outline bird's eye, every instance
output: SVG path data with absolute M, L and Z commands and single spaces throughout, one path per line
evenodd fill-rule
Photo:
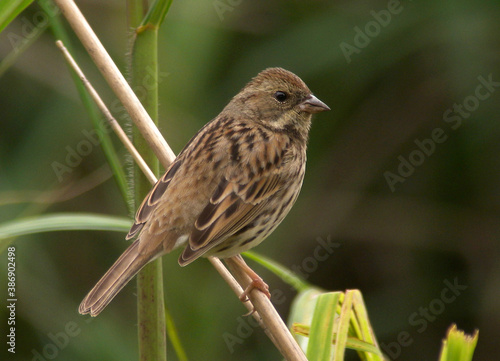
M 288 97 L 287 93 L 286 93 L 282 91 L 277 91 L 274 95 L 275 99 L 282 103 L 282 102 L 286 101 Z

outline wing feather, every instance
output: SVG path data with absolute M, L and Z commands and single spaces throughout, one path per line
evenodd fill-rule
M 250 180 L 247 184 L 241 184 L 223 179 L 210 201 L 200 214 L 190 235 L 189 244 L 181 255 L 179 261 L 180 265 L 185 265 L 193 261 L 234 234 L 247 225 L 251 223 L 266 205 L 268 201 L 280 188 L 282 181 L 281 177 L 275 171 L 262 177 Z
M 132 238 L 138 234 L 141 230 L 148 219 L 151 213 L 156 207 L 160 199 L 166 191 L 173 177 L 182 164 L 182 160 L 176 160 L 171 165 L 165 174 L 160 178 L 146 197 L 136 212 L 135 221 L 126 237 L 127 240 Z

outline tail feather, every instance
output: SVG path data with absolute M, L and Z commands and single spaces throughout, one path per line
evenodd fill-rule
M 148 255 L 140 254 L 138 250 L 139 246 L 139 239 L 131 244 L 82 301 L 79 307 L 80 314 L 89 314 L 92 316 L 97 316 L 111 301 L 122 288 L 150 261 L 155 257 L 155 252 Z

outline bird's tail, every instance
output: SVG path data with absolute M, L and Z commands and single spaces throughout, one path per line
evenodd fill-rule
M 89 314 L 92 316 L 97 316 L 111 301 L 122 288 L 150 261 L 155 257 L 155 253 L 149 253 L 149 255 L 140 254 L 138 250 L 139 246 L 139 241 L 138 239 L 131 244 L 82 301 L 79 307 L 80 314 Z

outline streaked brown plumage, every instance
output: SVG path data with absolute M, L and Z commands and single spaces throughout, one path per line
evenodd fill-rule
M 160 180 L 155 185 L 138 209 L 134 223 L 126 238 L 138 237 L 121 256 L 83 300 L 79 309 L 80 313 L 96 316 L 144 265 L 178 247 L 185 247 L 179 259 L 179 265 L 185 266 L 201 256 L 231 257 L 258 245 L 276 228 L 289 211 L 296 200 L 301 188 L 305 170 L 306 147 L 312 114 L 330 109 L 317 99 L 299 77 L 281 68 L 270 68 L 263 71 L 248 83 L 230 102 L 217 117 L 203 127 L 188 143 Z

